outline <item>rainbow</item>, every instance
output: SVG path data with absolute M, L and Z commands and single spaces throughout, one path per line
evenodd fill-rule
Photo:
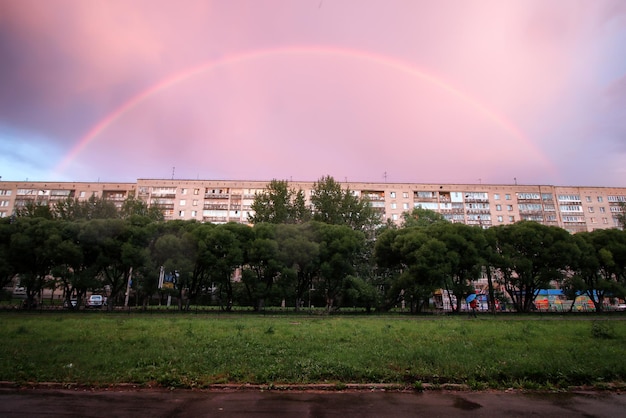
M 263 58 L 278 56 L 291 56 L 298 55 L 328 57 L 333 56 L 345 57 L 387 67 L 408 74 L 434 86 L 465 104 L 484 117 L 499 126 L 534 152 L 539 160 L 552 168 L 551 163 L 537 148 L 533 142 L 526 137 L 522 131 L 507 119 L 480 101 L 459 90 L 441 78 L 427 73 L 405 62 L 386 56 L 358 50 L 318 46 L 308 46 L 306 47 L 287 47 L 250 51 L 232 55 L 216 60 L 207 62 L 184 70 L 160 81 L 147 89 L 132 97 L 98 122 L 84 135 L 68 153 L 55 169 L 57 173 L 63 172 L 71 162 L 92 142 L 104 131 L 126 113 L 140 105 L 158 92 L 172 87 L 195 76 L 236 64 L 248 62 Z

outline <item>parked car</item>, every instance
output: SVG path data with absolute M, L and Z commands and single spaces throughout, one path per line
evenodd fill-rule
M 29 301 L 28 299 L 24 299 L 22 303 L 22 308 L 25 309 L 36 309 L 38 306 L 38 300 L 36 299 Z
M 626 303 L 621 303 L 617 305 L 616 308 L 617 311 L 626 311 Z
M 74 309 L 76 308 L 78 302 L 76 298 L 72 298 L 71 300 L 70 298 L 69 304 L 67 300 L 64 300 L 63 305 L 64 308 L 69 309 L 71 304 L 71 308 Z
M 102 308 L 105 304 L 105 298 L 101 295 L 91 295 L 87 301 L 86 304 L 86 308 Z

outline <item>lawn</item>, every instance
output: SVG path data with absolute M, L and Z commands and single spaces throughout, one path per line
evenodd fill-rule
M 626 321 L 599 319 L 521 319 L 449 317 L 415 318 L 388 316 L 360 317 L 261 316 L 243 315 L 142 315 L 61 313 L 43 314 L 1 313 L 0 318 L 0 380 L 22 383 L 33 382 L 55 382 L 98 386 L 125 383 L 171 387 L 206 387 L 222 383 L 247 383 L 269 385 L 324 383 L 343 385 L 350 383 L 388 383 L 419 388 L 426 384 L 462 383 L 476 389 L 512 387 L 538 389 L 590 385 L 603 388 L 612 384 L 622 388 L 626 379 Z

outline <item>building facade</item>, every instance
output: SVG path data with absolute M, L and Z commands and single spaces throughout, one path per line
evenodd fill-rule
M 530 220 L 563 228 L 573 233 L 583 231 L 619 227 L 618 217 L 626 200 L 626 188 L 604 187 L 583 187 L 536 185 L 435 184 L 409 183 L 376 183 L 346 182 L 341 185 L 356 195 L 368 198 L 372 206 L 381 212 L 383 219 L 400 223 L 402 213 L 420 207 L 441 213 L 448 220 L 487 228 L 493 226 L 510 224 L 522 220 Z M 69 197 L 85 200 L 93 196 L 110 200 L 119 207 L 127 197 L 133 196 L 162 209 L 166 220 L 180 219 L 185 220 L 194 219 L 201 222 L 221 223 L 232 222 L 247 223 L 255 195 L 264 191 L 270 181 L 138 179 L 135 183 L 36 182 L 20 182 L 0 181 L 0 217 L 11 216 L 16 210 L 30 203 L 49 205 Z M 289 182 L 289 188 L 303 191 L 308 202 L 316 182 Z

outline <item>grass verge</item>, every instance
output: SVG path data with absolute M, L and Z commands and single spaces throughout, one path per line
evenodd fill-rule
M 246 383 L 272 386 L 329 383 L 338 387 L 354 383 L 386 383 L 418 388 L 448 384 L 463 384 L 472 389 L 504 388 L 533 389 L 563 389 L 571 386 L 590 385 L 600 388 L 615 386 L 622 387 L 626 376 L 626 321 L 552 320 L 508 320 L 485 318 L 472 320 L 462 317 L 425 320 L 382 317 L 306 317 L 152 316 L 57 314 L 28 315 L 11 313 L 0 315 L 0 380 L 19 383 L 52 382 L 96 386 L 105 386 L 125 383 L 181 388 L 203 388 L 226 383 Z

